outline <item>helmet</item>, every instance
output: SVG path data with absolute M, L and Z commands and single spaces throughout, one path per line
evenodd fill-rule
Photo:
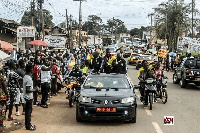
M 74 70 L 75 68 L 76 70 L 80 68 L 79 67 L 78 64 L 75 64 L 74 66 Z

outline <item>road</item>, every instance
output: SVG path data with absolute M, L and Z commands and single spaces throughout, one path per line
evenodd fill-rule
M 166 104 L 161 103 L 161 99 L 158 99 L 158 102 L 153 104 L 153 110 L 149 110 L 149 106 L 145 106 L 138 100 L 137 116 L 137 120 L 136 124 L 124 122 L 108 121 L 97 121 L 77 123 L 75 117 L 75 107 L 69 108 L 68 101 L 65 97 L 64 90 L 60 91 L 58 95 L 51 98 L 49 108 L 33 107 L 32 119 L 32 123 L 37 126 L 36 133 L 99 133 L 160 133 L 199 133 L 200 129 L 199 122 L 200 124 L 200 105 L 199 107 L 200 99 L 200 89 L 194 85 L 190 85 L 186 88 L 181 88 L 180 85 L 174 84 L 172 82 L 172 76 L 173 72 L 165 72 L 165 74 L 168 78 L 168 92 L 169 98 Z M 5 121 L 8 127 L 4 129 L 6 133 L 7 132 L 20 133 L 27 133 L 30 131 L 26 131 L 24 125 L 24 115 L 15 117 L 19 123 L 15 124 L 8 121 Z M 138 72 L 135 68 L 135 66 L 128 66 L 128 74 L 132 80 L 133 84 L 138 84 L 137 73 Z M 164 125 L 164 116 L 174 116 L 174 125 Z M 139 91 L 135 90 L 138 97 L 140 96 Z

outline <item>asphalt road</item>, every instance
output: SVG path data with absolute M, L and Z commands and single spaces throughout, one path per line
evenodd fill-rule
M 135 124 L 131 123 L 116 121 L 97 121 L 77 123 L 75 116 L 75 107 L 69 108 L 68 101 L 65 97 L 64 90 L 60 91 L 58 95 L 50 99 L 50 103 L 49 108 L 33 107 L 32 119 L 32 123 L 37 126 L 35 133 L 200 133 L 200 127 L 199 125 L 200 121 L 200 105 L 199 107 L 200 99 L 200 89 L 194 85 L 190 85 L 186 88 L 181 88 L 180 85 L 176 85 L 172 83 L 172 76 L 173 72 L 165 72 L 165 74 L 168 78 L 168 102 L 165 104 L 162 103 L 160 99 L 158 99 L 158 102 L 153 104 L 153 110 L 149 110 L 149 106 L 145 106 L 138 100 L 137 117 L 137 121 Z M 24 123 L 24 116 L 22 115 L 20 116 L 14 116 L 19 120 L 16 120 L 20 123 L 9 122 L 11 121 L 5 121 L 8 127 L 3 129 L 5 132 L 22 133 L 30 132 L 25 130 Z M 135 66 L 128 66 L 128 74 L 132 80 L 133 84 L 138 84 L 137 73 L 138 72 L 135 68 Z M 164 125 L 164 116 L 174 116 L 174 125 Z M 139 91 L 140 90 L 136 90 L 136 94 L 140 97 Z M 1 128 L 0 131 L 3 132 Z

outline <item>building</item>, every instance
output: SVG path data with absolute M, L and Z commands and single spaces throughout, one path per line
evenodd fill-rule
M 21 25 L 20 24 L 12 20 L 8 20 L 6 19 L 0 18 L 0 40 L 8 42 L 15 45 L 18 43 L 16 43 L 17 41 L 17 27 Z
M 72 38 L 71 42 L 72 42 L 74 47 L 79 47 L 79 30 L 72 30 L 72 35 L 71 40 Z M 88 39 L 90 39 L 90 37 L 88 37 L 88 32 L 84 31 L 81 31 L 81 46 L 87 46 L 88 42 Z
M 129 33 L 120 33 L 120 42 L 124 42 L 125 44 L 126 40 L 132 39 L 131 38 L 131 37 Z

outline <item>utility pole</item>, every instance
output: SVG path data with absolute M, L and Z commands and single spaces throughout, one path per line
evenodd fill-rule
M 35 0 L 33 0 L 31 3 L 31 25 L 34 26 L 34 20 L 35 12 L 34 14 L 35 10 Z
M 71 51 L 73 48 L 73 41 L 71 44 L 72 32 L 72 16 L 70 14 L 70 30 L 69 39 L 70 45 L 69 46 Z
M 41 14 L 42 28 L 42 41 L 44 41 L 44 23 L 43 10 L 42 5 L 44 2 L 44 0 L 41 0 Z
M 81 7 L 82 0 L 80 0 L 79 14 L 79 48 L 81 45 L 81 24 L 82 20 Z
M 68 49 L 70 45 L 69 32 L 69 25 L 68 27 L 69 23 L 68 19 L 67 8 L 66 10 L 66 29 L 65 30 L 67 31 L 66 36 L 67 34 L 68 44 Z M 67 47 L 67 43 L 66 41 L 65 48 Z
M 113 31 L 114 21 L 114 17 L 113 17 L 112 30 L 112 39 L 111 37 L 112 41 L 112 45 L 113 43 Z
M 152 19 L 153 13 L 152 13 L 147 16 L 151 16 L 151 22 L 150 35 L 150 45 L 152 42 Z
M 44 37 L 44 23 L 43 16 L 42 5 L 44 2 L 44 0 L 38 0 L 38 11 L 40 11 L 40 13 L 38 13 L 39 22 L 38 26 L 39 30 L 38 33 L 39 31 L 39 35 L 38 39 L 41 39 L 41 34 L 40 33 L 42 30 L 42 40 Z
M 168 8 L 167 6 L 166 17 L 166 27 L 165 36 L 165 40 L 164 45 L 166 50 L 167 48 L 166 49 L 167 40 L 167 35 L 168 31 L 167 33 L 168 28 L 167 30 L 168 25 L 167 21 L 168 15 Z M 166 5 L 165 4 L 165 6 L 166 6 Z
M 195 22 L 193 22 L 194 20 L 194 15 L 193 17 L 194 11 L 195 2 L 196 1 L 192 0 L 192 37 L 193 39 L 194 29 L 193 31 L 194 25 L 193 23 Z

